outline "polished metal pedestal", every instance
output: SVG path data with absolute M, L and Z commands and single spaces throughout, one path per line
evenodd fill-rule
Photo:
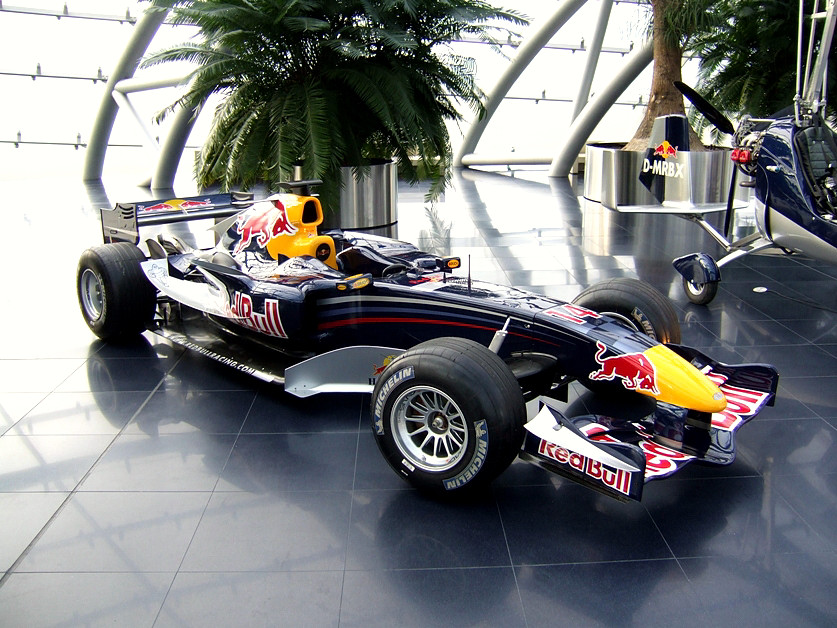
M 659 211 L 670 212 L 672 208 L 709 206 L 717 209 L 726 204 L 734 165 L 730 160 L 728 150 L 722 149 L 695 152 L 671 150 L 663 161 L 653 148 L 645 151 L 624 151 L 619 144 L 588 144 L 586 150 L 584 198 L 599 203 L 608 208 L 621 211 Z M 641 179 L 642 174 L 654 177 L 659 188 L 659 198 L 644 185 Z
M 345 230 L 376 230 L 390 227 L 397 222 L 397 166 L 392 161 L 373 165 L 356 177 L 353 167 L 342 167 L 342 187 L 340 197 L 340 213 L 338 221 L 339 227 Z

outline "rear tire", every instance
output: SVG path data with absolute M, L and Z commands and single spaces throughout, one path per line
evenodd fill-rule
M 645 334 L 660 343 L 679 343 L 681 339 L 681 330 L 676 311 L 668 298 L 649 284 L 638 279 L 626 278 L 616 278 L 596 284 L 583 291 L 574 299 L 573 303 L 605 315 L 609 315 L 623 322 L 626 326 Z
M 498 356 L 484 346 L 470 340 L 458 338 L 440 338 L 417 345 L 391 362 L 379 377 L 373 392 L 372 422 L 377 443 L 387 463 L 415 487 L 435 492 L 470 491 L 486 485 L 509 466 L 521 449 L 526 415 L 522 392 L 510 370 Z
M 156 303 L 156 290 L 146 277 L 139 264 L 146 259 L 142 252 L 132 244 L 121 242 L 94 247 L 85 251 L 80 258 L 77 273 L 77 293 L 80 307 L 84 320 L 93 333 L 103 340 L 112 341 L 134 337 L 146 330 L 153 320 Z

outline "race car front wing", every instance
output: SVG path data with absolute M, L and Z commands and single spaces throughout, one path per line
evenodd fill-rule
M 622 501 L 640 500 L 646 482 L 670 476 L 692 461 L 726 466 L 735 460 L 735 432 L 768 405 L 773 405 L 778 384 L 778 374 L 773 367 L 759 364 L 731 366 L 715 362 L 694 349 L 675 347 L 678 351 L 716 383 L 727 399 L 727 407 L 721 412 L 709 415 L 658 402 L 654 412 L 639 420 L 632 421 L 591 414 L 567 418 L 546 399 L 539 413 L 525 426 L 527 431 L 520 458 Z

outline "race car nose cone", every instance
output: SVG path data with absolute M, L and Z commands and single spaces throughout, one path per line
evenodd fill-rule
M 727 404 L 726 398 L 719 388 L 695 367 L 668 348 L 661 344 L 645 351 L 644 354 L 655 366 L 659 393 L 654 395 L 659 400 L 678 406 L 702 412 L 714 413 L 723 411 Z

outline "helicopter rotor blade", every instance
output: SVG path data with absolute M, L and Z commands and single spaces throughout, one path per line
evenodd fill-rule
M 692 104 L 701 114 L 721 132 L 730 135 L 734 134 L 735 129 L 731 121 L 719 111 L 703 97 L 691 87 L 679 81 L 674 81 L 675 86 Z

